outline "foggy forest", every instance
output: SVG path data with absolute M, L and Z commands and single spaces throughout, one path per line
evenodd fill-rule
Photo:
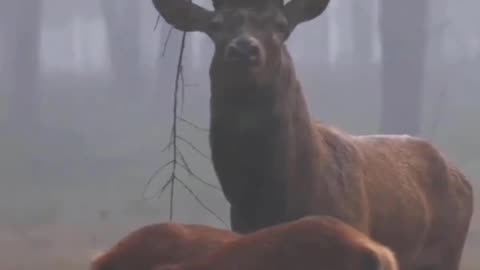
M 178 222 L 204 224 L 229 229 L 229 206 L 221 192 L 210 158 L 208 136 L 210 91 L 209 68 L 214 45 L 204 33 L 187 33 L 182 64 L 181 90 L 177 94 L 177 145 L 187 166 L 176 168 L 177 181 L 171 209 L 170 192 L 160 192 L 172 173 L 172 166 L 164 167 L 173 157 L 172 148 L 168 147 L 171 137 L 177 69 L 183 33 L 173 29 L 161 19 L 150 1 L 114 0 L 0 0 L 0 250 L 0 268 L 7 270 L 34 269 L 86 269 L 89 259 L 96 251 L 109 247 L 127 232 L 140 225 L 171 220 Z M 326 12 L 319 17 L 298 27 L 287 41 L 312 116 L 352 134 L 409 134 L 428 139 L 462 169 L 473 184 L 477 197 L 480 190 L 480 105 L 480 21 L 478 0 L 332 0 Z M 478 200 L 462 261 L 463 270 L 480 269 L 480 214 Z M 211 0 L 197 0 L 198 4 L 211 8 Z

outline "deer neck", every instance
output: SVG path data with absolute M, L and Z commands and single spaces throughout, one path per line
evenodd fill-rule
M 292 64 L 280 66 L 272 80 L 238 80 L 233 76 L 228 79 L 228 75 L 211 72 L 212 95 L 211 100 L 211 119 L 210 142 L 212 150 L 212 157 L 215 169 L 227 199 L 233 204 L 268 203 L 255 201 L 257 197 L 275 204 L 280 208 L 285 207 L 287 195 L 285 193 L 288 180 L 300 177 L 299 173 L 307 175 L 313 168 L 312 162 L 315 148 L 311 121 L 307 106 Z

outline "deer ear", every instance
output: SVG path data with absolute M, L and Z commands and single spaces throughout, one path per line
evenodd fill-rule
M 165 21 L 177 29 L 177 30 L 190 32 L 194 31 L 207 32 L 207 27 L 214 13 L 194 3 L 190 0 L 151 0 L 155 8 L 160 14 L 164 19 Z
M 284 7 L 284 11 L 290 26 L 290 32 L 299 24 L 311 20 L 315 18 L 324 12 L 328 5 L 330 1 L 328 0 L 290 0 Z

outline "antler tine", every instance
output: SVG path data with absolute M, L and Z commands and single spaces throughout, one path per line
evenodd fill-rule
M 331 0 L 290 0 L 284 6 L 288 20 L 292 29 L 291 30 L 301 23 L 311 20 L 315 18 L 324 12 L 328 5 Z
M 205 32 L 207 28 L 208 23 L 213 13 L 213 12 L 206 9 L 194 3 L 190 0 L 152 0 L 153 5 L 167 23 L 173 26 L 177 29 L 183 31 L 198 31 Z

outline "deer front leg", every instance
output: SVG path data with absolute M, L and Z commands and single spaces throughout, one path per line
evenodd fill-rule
M 238 207 L 232 205 L 230 208 L 230 219 L 232 232 L 233 231 L 237 233 L 244 234 L 248 233 L 252 231 L 254 226 L 253 227 L 252 221 L 249 217 L 248 212 Z

